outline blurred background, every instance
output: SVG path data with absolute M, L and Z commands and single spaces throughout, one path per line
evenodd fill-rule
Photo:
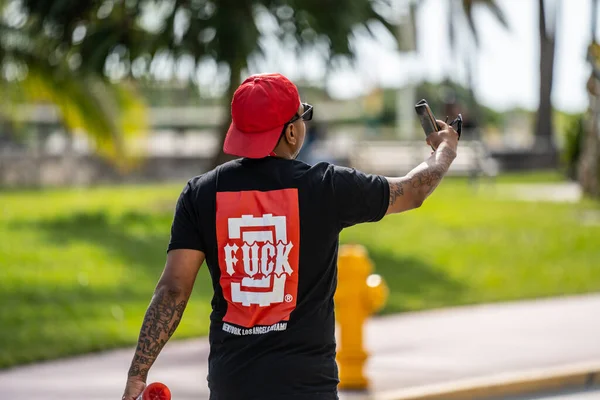
M 600 55 L 597 0 L 118 0 L 90 1 L 0 0 L 0 315 L 0 368 L 135 344 L 145 309 L 164 264 L 174 204 L 186 181 L 229 159 L 220 150 L 230 119 L 229 106 L 233 91 L 249 73 L 282 72 L 298 85 L 302 99 L 316 108 L 300 158 L 309 163 L 327 161 L 385 175 L 403 175 L 430 155 L 413 104 L 425 97 L 440 120 L 462 113 L 464 121 L 458 156 L 443 184 L 419 210 L 344 231 L 342 243 L 362 243 L 391 290 L 383 315 L 455 306 L 588 293 L 600 290 Z M 176 338 L 206 335 L 212 290 L 204 267 Z

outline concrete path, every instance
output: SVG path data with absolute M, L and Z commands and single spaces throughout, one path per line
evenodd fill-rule
M 369 323 L 366 329 L 367 348 L 371 355 L 366 371 L 371 380 L 371 398 L 393 398 L 395 392 L 404 389 L 488 376 L 577 363 L 600 361 L 600 294 L 555 299 L 466 307 L 374 318 Z M 15 400 L 73 400 L 77 399 L 98 400 L 120 399 L 133 348 L 106 353 L 22 367 L 0 372 L 0 386 L 4 398 Z M 207 342 L 201 339 L 168 343 L 149 375 L 149 381 L 162 381 L 169 385 L 176 400 L 207 399 L 206 374 Z M 344 394 L 343 399 L 359 398 L 364 396 Z
M 532 397 L 523 400 L 596 400 L 600 399 L 600 390 L 593 390 L 591 391 L 586 391 L 564 394 L 552 394 L 547 396 L 541 397 Z
M 562 391 L 551 393 L 539 395 L 529 396 L 522 396 L 509 399 L 510 400 L 596 400 L 600 399 L 600 388 L 593 388 L 585 390 L 574 390 Z
M 559 183 L 538 183 L 516 184 L 499 184 L 496 190 L 502 190 L 512 197 L 520 200 L 536 202 L 564 202 L 575 203 L 580 201 L 582 197 L 582 190 L 578 183 L 572 182 L 563 182 Z

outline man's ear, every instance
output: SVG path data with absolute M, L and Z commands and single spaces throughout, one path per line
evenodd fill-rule
M 296 137 L 293 124 L 291 124 L 287 127 L 286 131 L 285 136 L 286 134 L 286 140 L 287 140 L 289 144 L 294 145 L 296 144 Z

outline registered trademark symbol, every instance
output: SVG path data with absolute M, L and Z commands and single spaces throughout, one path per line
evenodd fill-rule
M 292 302 L 293 298 L 293 296 L 289 294 L 286 294 L 285 297 L 285 302 Z

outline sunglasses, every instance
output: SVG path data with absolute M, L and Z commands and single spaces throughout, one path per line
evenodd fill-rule
M 297 112 L 292 119 L 285 124 L 283 128 L 281 133 L 280 138 L 285 134 L 286 129 L 288 125 L 300 119 L 300 118 L 305 121 L 309 121 L 312 120 L 313 114 L 313 106 L 307 103 L 302 103 L 303 109 L 302 115 L 301 113 L 299 116 Z
M 296 113 L 292 119 L 288 122 L 288 124 L 292 123 L 300 119 L 300 118 L 305 121 L 309 121 L 312 120 L 313 114 L 313 106 L 307 103 L 302 103 L 303 108 L 303 112 L 299 115 Z
M 458 115 L 449 125 L 453 127 L 456 131 L 458 134 L 458 138 L 460 139 L 462 131 L 462 129 L 463 119 L 461 114 L 458 114 Z

